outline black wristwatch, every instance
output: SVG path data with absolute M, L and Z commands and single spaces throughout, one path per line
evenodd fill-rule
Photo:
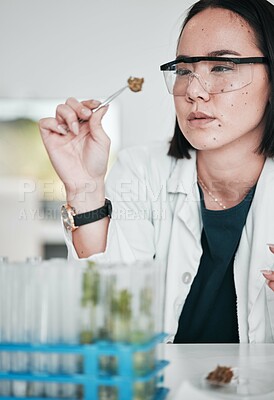
M 61 210 L 61 214 L 64 226 L 68 230 L 72 232 L 81 226 L 87 224 L 97 221 L 106 217 L 111 217 L 112 213 L 112 205 L 110 199 L 105 199 L 105 205 L 95 210 L 90 211 L 83 213 L 77 214 L 75 208 L 68 204 L 62 205 Z

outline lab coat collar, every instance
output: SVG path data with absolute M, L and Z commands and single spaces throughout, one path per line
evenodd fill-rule
M 183 193 L 188 195 L 193 193 L 193 189 L 194 183 L 195 185 L 197 181 L 196 162 L 196 151 L 190 151 L 191 159 L 178 159 L 172 172 L 167 182 L 167 189 L 169 193 Z
M 196 158 L 196 151 L 190 151 L 191 159 L 181 159 L 177 160 L 176 164 L 167 182 L 167 189 L 170 195 L 179 195 L 177 198 L 177 208 L 176 206 L 177 215 L 181 221 L 183 221 L 185 225 L 198 244 L 200 238 L 202 227 L 202 222 L 200 212 L 200 196 L 197 183 Z

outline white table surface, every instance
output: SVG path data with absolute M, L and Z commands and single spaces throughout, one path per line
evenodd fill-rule
M 160 357 L 171 362 L 165 369 L 164 386 L 170 389 L 168 400 L 178 400 L 229 399 L 274 400 L 274 344 L 173 344 L 159 344 Z M 263 393 L 267 390 L 263 389 L 256 395 L 225 394 L 217 389 L 210 390 L 210 392 L 199 387 L 204 377 L 209 372 L 215 369 L 218 365 L 238 367 L 242 373 L 254 378 L 252 382 L 257 382 L 257 387 L 268 387 L 271 393 Z

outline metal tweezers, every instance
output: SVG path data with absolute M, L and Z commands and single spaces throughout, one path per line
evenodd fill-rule
M 118 96 L 127 88 L 128 88 L 128 85 L 126 85 L 114 93 L 102 102 L 97 108 L 93 109 L 92 108 L 92 112 L 96 112 L 97 111 L 104 106 L 108 105 L 108 104 Z M 79 119 L 79 123 L 82 123 L 87 121 L 84 119 Z

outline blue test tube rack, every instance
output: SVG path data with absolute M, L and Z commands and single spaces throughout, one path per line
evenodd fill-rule
M 167 336 L 164 334 L 159 334 L 144 344 L 133 344 L 117 342 L 101 341 L 101 340 L 91 344 L 72 345 L 68 344 L 38 344 L 0 343 L 0 352 L 20 352 L 43 353 L 78 354 L 83 357 L 83 372 L 76 374 L 58 374 L 36 373 L 31 371 L 27 373 L 4 372 L 0 370 L 0 381 L 20 381 L 33 382 L 38 381 L 52 383 L 68 383 L 83 386 L 83 400 L 93 400 L 98 399 L 98 391 L 100 386 L 110 386 L 118 388 L 118 400 L 129 400 L 134 398 L 134 383 L 139 382 L 148 382 L 154 378 L 161 382 L 161 373 L 164 367 L 168 366 L 168 361 L 164 360 L 156 360 L 155 366 L 152 371 L 142 376 L 135 376 L 133 365 L 133 357 L 136 352 L 146 352 L 154 349 Z M 99 367 L 99 360 L 100 356 L 116 356 L 118 363 L 118 373 L 114 375 L 108 374 L 103 374 Z M 157 386 L 153 400 L 164 400 L 168 394 L 168 389 L 158 384 Z M 11 400 L 15 399 L 20 400 L 26 399 L 26 397 L 0 397 L 0 399 Z M 45 400 L 45 397 L 31 397 L 32 400 Z M 56 398 L 47 397 L 47 400 L 56 400 Z

